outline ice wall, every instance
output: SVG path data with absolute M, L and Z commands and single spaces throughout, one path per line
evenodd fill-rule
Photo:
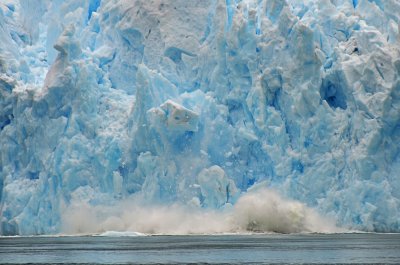
M 112 206 L 133 196 L 155 204 L 179 203 L 193 207 L 222 209 L 234 204 L 253 184 L 263 182 L 287 197 L 304 203 L 336 221 L 338 225 L 368 231 L 400 231 L 400 12 L 400 3 L 396 0 L 208 0 L 201 1 L 122 0 L 0 0 L 0 235 L 59 233 L 63 222 L 61 213 L 78 202 L 94 206 Z

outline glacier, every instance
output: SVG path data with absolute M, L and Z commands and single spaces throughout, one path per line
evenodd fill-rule
M 77 232 L 89 231 L 98 216 L 109 221 L 127 215 L 107 230 L 125 231 L 129 222 L 137 224 L 134 229 L 163 218 L 192 227 L 208 222 L 216 222 L 214 231 L 224 231 L 217 219 L 229 218 L 224 214 L 235 208 L 232 216 L 240 226 L 252 230 L 289 232 L 315 229 L 289 223 L 312 211 L 347 229 L 380 232 L 400 232 L 400 12 L 400 2 L 396 0 L 177 0 L 173 1 L 161 0 L 0 0 L 0 235 L 31 235 L 70 232 L 68 224 L 92 219 Z M 185 222 L 191 210 L 200 216 L 196 223 Z M 156 230 L 147 231 L 174 233 L 170 228 Z M 274 218 L 274 224 L 264 223 L 263 219 Z M 266 187 L 274 192 L 259 192 Z M 171 218 L 169 211 L 180 213 Z M 289 228 L 275 227 L 286 223 Z M 250 204 L 256 210 L 247 212 Z M 200 228 L 194 232 L 208 232 Z

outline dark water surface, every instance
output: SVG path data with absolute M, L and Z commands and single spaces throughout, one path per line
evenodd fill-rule
M 0 263 L 8 263 L 21 264 L 25 263 L 48 264 L 60 263 L 113 264 L 219 264 L 223 263 L 228 264 L 400 264 L 400 234 L 320 234 L 278 235 L 229 235 L 207 236 L 156 236 L 134 237 L 99 237 L 95 236 L 75 237 L 0 237 Z

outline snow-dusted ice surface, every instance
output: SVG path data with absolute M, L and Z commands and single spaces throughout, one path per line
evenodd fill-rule
M 320 231 L 321 218 L 332 220 L 337 226 L 367 231 L 400 232 L 400 0 L 135 0 L 0 0 L 0 235 L 130 231 L 146 233 L 227 232 L 248 230 L 287 232 Z

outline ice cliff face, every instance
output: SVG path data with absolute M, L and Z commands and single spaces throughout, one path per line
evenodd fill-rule
M 337 221 L 337 225 L 369 231 L 400 231 L 400 2 L 396 0 L 214 0 L 195 1 L 129 0 L 20 0 L 0 0 L 0 235 L 60 233 L 63 209 L 76 202 L 110 206 L 131 196 L 139 196 L 149 203 L 160 204 L 177 202 L 194 207 L 221 209 L 235 203 L 251 186 L 262 181 L 285 196 L 302 202 Z

